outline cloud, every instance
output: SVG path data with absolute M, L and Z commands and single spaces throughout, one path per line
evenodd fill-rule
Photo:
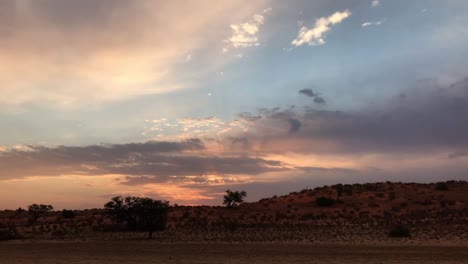
M 326 104 L 326 103 L 325 99 L 319 96 L 317 96 L 314 98 L 314 102 L 321 105 Z
M 309 97 L 315 97 L 319 95 L 311 89 L 303 89 L 298 92 L 301 94 L 303 94 Z
M 361 25 L 361 27 L 376 26 L 378 26 L 382 24 L 382 22 L 380 21 L 372 22 L 372 21 L 370 22 L 366 22 Z
M 198 139 L 178 142 L 157 142 L 135 143 L 116 145 L 98 145 L 78 147 L 64 146 L 55 147 L 31 146 L 29 151 L 15 150 L 3 151 L 0 155 L 0 165 L 3 169 L 0 173 L 0 179 L 6 179 L 39 176 L 84 175 L 94 176 L 105 175 L 121 175 L 150 177 L 155 181 L 163 182 L 188 180 L 193 182 L 193 177 L 203 175 L 254 175 L 269 172 L 291 170 L 282 161 L 270 160 L 257 157 L 224 155 L 204 154 L 204 144 Z
M 316 20 L 314 27 L 310 29 L 303 26 L 299 31 L 297 38 L 292 41 L 290 44 L 297 47 L 306 44 L 310 46 L 317 45 L 321 45 L 325 44 L 325 33 L 331 30 L 330 25 L 334 25 L 339 23 L 350 16 L 351 16 L 351 12 L 348 10 L 341 12 L 336 12 L 328 17 L 322 17 Z
M 286 149 L 291 152 L 312 153 L 333 153 L 337 155 L 345 155 L 351 153 L 427 153 L 431 151 L 437 151 L 441 153 L 460 153 L 468 147 L 468 122 L 465 117 L 468 116 L 468 78 L 442 88 L 437 86 L 433 87 L 413 88 L 406 91 L 404 101 L 399 95 L 378 104 L 358 111 L 343 111 L 317 110 L 309 107 L 302 111 L 290 109 L 286 110 L 260 110 L 260 118 L 253 120 L 248 132 L 238 137 L 246 137 L 251 148 L 267 152 L 282 152 Z M 296 131 L 293 135 L 285 135 L 281 124 L 290 123 L 291 118 L 301 123 L 301 129 Z
M 451 159 L 463 158 L 468 156 L 468 151 L 458 151 L 456 152 L 451 153 L 447 156 Z
M 0 27 L 1 40 L 0 51 L 0 61 L 9 67 L 0 67 L 1 91 L 0 104 L 15 105 L 38 103 L 50 106 L 69 106 L 131 99 L 142 95 L 166 93 L 174 90 L 191 88 L 197 82 L 190 73 L 183 77 L 177 69 L 179 63 L 184 60 L 187 52 L 213 45 L 221 36 L 223 29 L 231 20 L 244 18 L 265 4 L 263 0 L 246 6 L 243 0 L 228 0 L 220 3 L 204 0 L 194 2 L 145 0 L 139 1 L 94 1 L 90 0 L 68 1 L 42 0 L 41 1 L 9 1 L 1 4 Z M 260 18 L 256 16 L 254 22 L 259 23 Z M 245 27 L 248 32 L 252 32 L 253 28 Z M 220 50 L 222 44 L 214 47 Z
M 288 122 L 290 126 L 289 131 L 289 133 L 294 133 L 298 131 L 299 131 L 300 128 L 302 124 L 299 120 L 290 118 L 289 120 L 288 118 Z
M 374 0 L 371 2 L 371 5 L 372 7 L 376 7 L 380 5 L 381 4 L 379 0 Z
M 273 9 L 269 8 L 263 11 L 262 14 L 254 14 L 251 19 L 247 22 L 240 23 L 236 24 L 231 24 L 230 27 L 232 32 L 231 36 L 225 41 L 235 48 L 257 46 L 261 45 L 260 44 L 257 34 L 259 32 L 260 28 L 264 23 L 265 18 L 263 14 L 269 13 Z M 228 50 L 228 48 L 223 48 L 223 53 L 226 53 Z
M 255 113 L 243 112 L 236 119 L 229 121 L 218 121 L 213 117 L 206 119 L 186 121 L 183 125 L 187 131 L 202 131 L 205 124 L 210 136 L 205 138 L 216 139 L 217 147 L 236 152 L 255 153 L 262 155 L 287 151 L 294 153 L 327 153 L 335 155 L 348 155 L 352 153 L 368 154 L 373 153 L 427 153 L 434 150 L 446 156 L 450 153 L 462 153 L 468 146 L 468 123 L 465 118 L 468 114 L 468 78 L 444 87 L 428 84 L 403 90 L 377 104 L 353 111 L 319 110 L 311 106 L 303 108 L 285 108 L 260 109 Z M 327 102 L 312 89 L 304 89 L 298 92 L 313 99 L 315 104 L 323 104 Z
M 318 104 L 322 105 L 326 104 L 326 102 L 324 98 L 320 96 L 319 95 L 316 91 L 315 93 L 312 89 L 303 89 L 298 92 L 301 94 L 303 94 L 309 97 L 313 98 L 313 101 Z
M 250 124 L 251 123 L 247 120 L 254 117 L 244 116 L 241 114 L 241 118 L 236 120 L 226 121 L 216 117 L 196 118 L 183 118 L 175 120 L 160 119 L 150 120 L 146 120 L 147 125 L 144 129 L 143 135 L 149 138 L 155 138 L 159 140 L 165 140 L 168 134 L 170 138 L 185 139 L 196 137 L 197 138 L 209 138 L 218 137 L 226 134 L 243 131 L 247 130 Z

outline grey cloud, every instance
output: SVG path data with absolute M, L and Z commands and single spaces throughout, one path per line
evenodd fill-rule
M 288 170 L 282 162 L 278 161 L 246 156 L 227 156 L 205 155 L 201 151 L 205 148 L 198 138 L 186 141 L 180 142 L 157 142 L 137 143 L 117 145 L 73 147 L 60 146 L 55 148 L 41 147 L 30 147 L 29 151 L 12 150 L 0 152 L 0 178 L 4 179 L 37 176 L 82 175 L 94 175 L 117 174 L 132 176 L 140 176 L 151 177 L 159 182 L 182 179 L 187 176 L 193 176 L 211 174 L 222 175 L 239 174 L 254 175 L 267 172 Z
M 239 116 L 240 119 L 250 122 L 255 122 L 262 118 L 260 115 L 254 115 L 248 112 L 243 112 L 245 113 L 240 113 Z
M 318 94 L 311 89 L 303 89 L 299 91 L 299 93 L 305 95 L 309 97 L 315 97 L 319 96 Z
M 299 93 L 309 97 L 313 98 L 314 103 L 322 105 L 327 103 L 326 102 L 325 99 L 319 95 L 320 94 L 316 92 L 311 89 L 303 89 L 299 91 Z
M 318 104 L 322 104 L 320 105 L 326 104 L 326 103 L 325 99 L 319 96 L 318 96 L 314 98 L 314 102 Z
M 249 145 L 249 144 L 248 138 L 245 137 L 241 138 L 237 137 L 230 138 L 231 140 L 231 146 L 234 147 L 238 146 L 240 145 L 242 149 L 247 149 Z
M 419 152 L 425 152 L 429 150 L 435 150 L 455 152 L 468 146 L 468 93 L 468 78 L 443 88 L 431 86 L 418 87 L 406 90 L 404 100 L 392 98 L 385 102 L 365 108 L 360 111 L 339 111 L 319 110 L 308 107 L 303 112 L 290 110 L 281 111 L 263 110 L 267 115 L 263 117 L 261 125 L 253 126 L 249 141 L 253 143 L 268 136 L 268 142 L 273 142 L 264 149 L 270 152 L 274 147 L 275 141 L 295 140 L 296 143 L 288 144 L 290 151 L 295 151 L 317 153 L 321 152 L 348 153 L 372 153 L 402 151 Z M 277 126 L 280 119 L 290 124 L 291 131 L 296 131 L 294 139 L 290 139 L 280 134 L 272 135 L 270 131 Z M 295 130 L 291 123 L 292 119 L 299 120 L 302 124 L 300 131 Z M 304 144 L 297 144 L 298 139 L 303 140 Z
M 290 118 L 289 120 L 288 118 L 288 122 L 290 127 L 289 129 L 289 133 L 294 133 L 298 131 L 299 131 L 300 128 L 302 124 L 299 120 Z
M 468 151 L 459 151 L 451 153 L 447 156 L 451 159 L 455 159 L 459 158 L 468 157 Z
M 116 160 L 125 159 L 132 155 L 141 155 L 161 153 L 174 153 L 188 151 L 202 150 L 205 148 L 203 142 L 199 139 L 190 139 L 185 141 L 177 142 L 151 141 L 143 143 L 139 143 L 96 145 L 78 147 L 72 146 L 45 147 L 43 146 L 28 146 L 31 151 L 24 152 L 15 150 L 8 152 L 0 158 L 15 157 L 19 157 L 24 156 L 30 158 L 38 158 L 54 160 L 55 159 L 66 159 L 78 162 L 105 162 L 111 160 Z

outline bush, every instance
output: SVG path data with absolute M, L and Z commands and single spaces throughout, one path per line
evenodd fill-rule
M 399 224 L 394 226 L 393 226 L 390 231 L 389 234 L 390 237 L 411 237 L 411 233 L 409 228 L 401 224 Z
M 71 210 L 63 209 L 62 212 L 62 217 L 66 219 L 70 219 L 75 217 L 75 213 Z
M 316 199 L 316 203 L 318 206 L 325 207 L 334 205 L 335 201 L 335 200 L 330 198 L 324 197 L 319 197 Z
M 447 185 L 445 182 L 439 182 L 437 183 L 436 184 L 435 189 L 439 191 L 444 191 L 448 190 L 448 186 Z
M 353 186 L 348 184 L 344 185 L 343 186 L 343 190 L 344 194 L 348 196 L 352 196 L 353 194 Z
M 15 231 L 7 229 L 8 230 L 2 229 L 4 230 L 0 230 L 0 241 L 4 241 L 9 240 L 19 239 L 21 238 Z

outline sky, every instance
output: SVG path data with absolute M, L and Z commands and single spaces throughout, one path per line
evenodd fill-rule
M 99 208 L 112 197 L 119 195 L 145 196 L 186 205 L 221 205 L 225 189 L 248 191 L 248 201 L 328 184 L 392 181 L 429 182 L 448 180 L 468 180 L 468 2 L 464 0 L 259 0 L 255 1 L 233 0 L 213 1 L 209 0 L 139 1 L 113 0 L 5 0 L 0 2 L 0 201 L 0 208 L 13 209 L 35 203 L 47 203 L 59 208 Z

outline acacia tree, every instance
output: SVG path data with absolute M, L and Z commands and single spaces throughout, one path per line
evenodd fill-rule
M 135 198 L 133 197 L 127 197 L 125 198 L 121 196 L 116 196 L 111 199 L 111 201 L 107 202 L 104 206 L 107 212 L 112 218 L 115 222 L 120 223 L 126 223 L 128 228 L 130 228 L 133 219 L 129 209 L 131 204 L 132 204 L 131 200 Z
M 150 198 L 145 198 L 129 196 L 124 198 L 119 196 L 113 198 L 107 203 L 104 206 L 107 211 L 115 221 L 122 223 L 126 223 L 129 230 L 143 230 L 148 232 L 149 239 L 151 239 L 154 232 L 165 229 L 167 221 L 167 217 L 169 205 L 169 201 L 154 200 Z
M 150 198 L 140 198 L 134 206 L 136 213 L 138 217 L 137 227 L 148 231 L 148 238 L 152 239 L 153 232 L 158 231 L 164 230 L 166 227 L 168 211 L 169 206 L 169 202 L 167 201 L 154 200 Z
M 224 195 L 224 199 L 223 204 L 230 208 L 238 205 L 244 203 L 244 199 L 247 195 L 248 194 L 244 191 L 232 191 L 228 189 L 227 191 L 226 189 L 226 195 Z
M 37 222 L 38 218 L 44 215 L 53 210 L 53 206 L 52 205 L 38 204 L 33 204 L 28 206 L 28 213 L 30 214 L 31 218 L 34 223 Z

